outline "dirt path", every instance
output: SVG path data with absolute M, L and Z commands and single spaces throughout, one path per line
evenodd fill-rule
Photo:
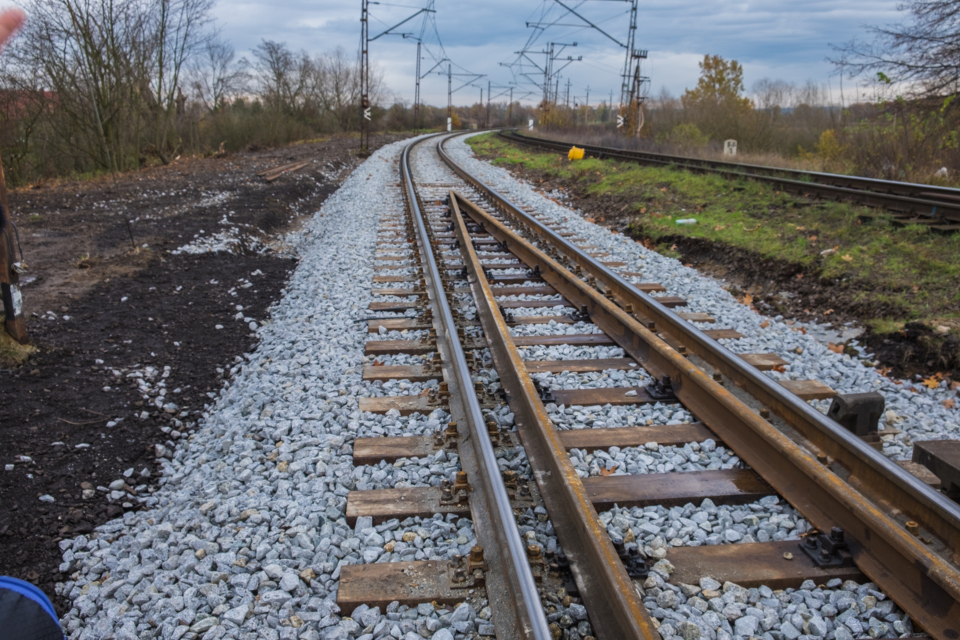
M 84 533 L 127 510 L 139 508 L 138 499 L 151 494 L 157 473 L 156 457 L 170 451 L 178 438 L 188 437 L 203 408 L 219 391 L 236 357 L 253 348 L 256 324 L 264 320 L 297 262 L 284 254 L 278 240 L 316 210 L 358 163 L 353 139 L 335 139 L 225 157 L 189 160 L 116 177 L 15 191 L 10 200 L 28 271 L 22 288 L 31 338 L 39 350 L 23 367 L 0 370 L 0 465 L 0 573 L 31 581 L 53 597 L 55 583 L 61 579 L 58 541 Z M 202 239 L 218 238 L 213 244 L 232 243 L 233 251 L 173 255 L 171 250 Z M 311 160 L 311 165 L 268 184 L 256 173 L 297 160 Z M 375 148 L 398 137 L 380 137 L 371 145 Z

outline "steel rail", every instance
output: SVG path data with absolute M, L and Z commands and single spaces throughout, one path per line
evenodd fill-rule
M 856 189 L 907 196 L 933 195 L 949 199 L 960 201 L 960 189 L 941 186 L 830 173 L 782 168 L 746 163 L 720 161 L 634 150 L 621 149 L 596 145 L 581 145 L 599 153 L 610 151 L 621 153 L 631 157 L 640 157 L 685 162 L 709 167 L 724 168 L 740 173 L 744 170 L 764 174 L 780 174 L 797 176 L 799 180 L 805 178 L 815 179 L 838 186 L 848 186 Z M 509 131 L 518 139 L 557 144 L 563 148 L 573 143 L 524 135 L 514 129 Z
M 960 636 L 960 572 L 929 549 L 843 479 L 830 472 L 812 456 L 643 325 L 545 253 L 478 206 L 457 195 L 460 208 L 531 268 L 539 268 L 540 276 L 573 305 L 586 308 L 592 321 L 654 376 L 670 375 L 676 397 L 807 519 L 815 528 L 828 531 L 837 526 L 844 529 L 853 558 L 859 568 L 933 637 L 954 640 Z
M 487 572 L 488 585 L 502 585 L 502 589 L 488 589 L 488 595 L 498 635 L 537 640 L 552 640 L 536 585 L 486 426 L 448 300 L 443 289 L 443 281 L 430 241 L 430 236 L 416 190 L 409 158 L 410 151 L 422 139 L 405 146 L 400 159 L 400 176 L 405 198 L 412 218 L 420 251 L 426 290 L 434 311 L 434 325 L 437 335 L 437 346 L 442 358 L 444 378 L 449 382 L 451 414 L 459 418 L 457 427 L 461 435 L 458 449 L 464 469 L 475 467 L 477 471 L 470 479 L 480 484 L 480 490 L 473 492 L 470 502 L 476 533 L 489 551 L 487 561 L 492 570 Z
M 604 286 L 612 297 L 641 317 L 653 320 L 656 330 L 677 341 L 762 403 L 859 481 L 862 490 L 875 500 L 887 502 L 942 540 L 953 552 L 960 552 L 960 506 L 930 487 L 746 362 L 741 358 L 659 303 L 655 297 L 642 292 L 617 273 L 527 214 L 501 194 L 470 174 L 453 160 L 442 147 L 445 138 L 438 145 L 441 156 L 454 171 L 497 205 L 500 210 L 582 268 Z
M 672 166 L 695 171 L 709 171 L 732 179 L 747 178 L 772 183 L 789 192 L 814 194 L 820 197 L 849 200 L 864 205 L 919 214 L 933 219 L 940 218 L 960 223 L 960 190 L 956 189 L 832 174 L 765 167 L 754 165 L 722 162 L 583 144 L 585 150 L 600 157 Z M 501 130 L 500 135 L 509 140 L 532 146 L 566 151 L 570 144 L 575 144 L 522 135 L 514 131 L 508 133 Z M 937 197 L 948 198 L 940 201 Z
M 636 588 L 626 571 L 599 518 L 524 365 L 522 356 L 514 343 L 470 237 L 460 206 L 465 201 L 461 195 L 450 191 L 450 207 L 457 236 L 480 321 L 511 409 L 515 414 L 515 424 L 543 500 L 590 615 L 591 624 L 599 637 L 605 639 L 655 639 L 659 636 Z

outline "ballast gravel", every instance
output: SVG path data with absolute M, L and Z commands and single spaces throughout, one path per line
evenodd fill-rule
M 141 638 L 216 640 L 221 638 L 335 640 L 376 637 L 457 639 L 492 630 L 489 609 L 465 605 L 444 608 L 388 606 L 385 610 L 361 608 L 352 619 L 342 616 L 335 603 L 340 570 L 345 564 L 419 558 L 445 558 L 468 551 L 475 539 L 471 522 L 464 518 L 409 519 L 374 525 L 361 517 L 355 527 L 347 526 L 344 513 L 347 492 L 362 487 L 430 485 L 453 476 L 457 457 L 445 452 L 421 460 L 353 467 L 352 442 L 357 435 L 409 435 L 437 430 L 449 417 L 441 410 L 427 416 L 372 415 L 358 411 L 358 397 L 384 394 L 384 385 L 361 381 L 368 317 L 376 232 L 381 213 L 401 213 L 402 200 L 396 184 L 397 158 L 404 142 L 381 148 L 345 181 L 309 223 L 286 239 L 300 254 L 301 262 L 267 322 L 259 328 L 260 346 L 230 370 L 233 378 L 201 418 L 197 430 L 164 457 L 159 489 L 145 501 L 143 511 L 130 511 L 86 536 L 60 542 L 68 579 L 57 590 L 73 602 L 62 621 L 69 638 L 131 640 Z

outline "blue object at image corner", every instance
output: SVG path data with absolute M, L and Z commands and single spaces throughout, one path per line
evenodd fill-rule
M 64 640 L 64 635 L 54 608 L 48 597 L 37 587 L 27 582 L 7 576 L 0 576 L 0 640 Z

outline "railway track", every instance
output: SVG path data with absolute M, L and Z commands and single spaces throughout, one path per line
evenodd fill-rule
M 793 170 L 746 164 L 725 162 L 591 145 L 581 145 L 588 155 L 663 166 L 671 166 L 693 171 L 717 173 L 732 179 L 748 178 L 768 183 L 784 191 L 805 196 L 833 200 L 843 200 L 890 211 L 894 214 L 894 222 L 900 224 L 922 224 L 940 232 L 954 232 L 960 230 L 960 189 L 826 173 Z M 523 135 L 512 130 L 499 132 L 503 137 L 517 143 L 538 148 L 567 152 L 571 143 Z
M 691 322 L 710 322 L 706 316 L 678 311 L 685 303 L 603 255 L 547 216 L 519 207 L 466 171 L 443 149 L 449 135 L 414 142 L 402 152 L 399 177 L 407 205 L 405 214 L 381 219 L 366 354 L 376 360 L 363 368 L 365 381 L 425 383 L 422 393 L 360 399 L 360 411 L 409 416 L 445 409 L 452 418 L 441 432 L 416 436 L 357 438 L 352 452 L 355 465 L 379 465 L 446 452 L 458 456 L 461 470 L 451 484 L 351 491 L 347 496 L 347 521 L 358 528 L 408 517 L 470 518 L 478 544 L 462 557 L 342 566 L 337 602 L 346 615 L 365 606 L 472 603 L 489 609 L 497 638 L 595 637 L 622 638 L 753 636 L 767 631 L 836 637 L 892 637 L 920 631 L 941 639 L 960 635 L 960 508 L 874 449 L 877 433 L 855 434 L 810 406 L 806 400 L 837 395 L 816 380 L 781 385 L 760 372 L 782 362 L 774 353 L 735 355 L 717 341 L 737 338 L 735 330 L 699 330 Z M 771 517 L 771 511 L 794 518 L 795 529 L 744 541 L 727 513 L 745 523 Z M 600 414 L 609 426 L 590 428 L 584 414 Z M 654 516 L 679 523 L 680 530 L 649 524 Z

